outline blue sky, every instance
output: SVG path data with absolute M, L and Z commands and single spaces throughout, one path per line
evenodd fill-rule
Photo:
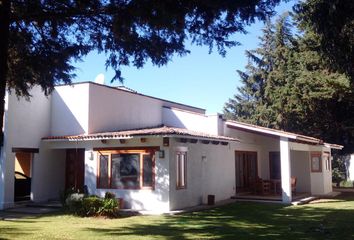
M 139 69 L 132 67 L 122 67 L 122 74 L 124 78 L 124 86 L 131 88 L 141 93 L 206 109 L 208 114 L 212 114 L 217 112 L 222 113 L 223 107 L 225 102 L 236 93 L 236 89 L 240 82 L 236 69 L 243 70 L 247 62 L 244 51 L 256 48 L 259 42 L 258 38 L 261 34 L 263 23 L 257 22 L 247 28 L 248 34 L 244 35 L 236 33 L 235 38 L 243 45 L 234 47 L 228 50 L 226 57 L 222 57 L 216 52 L 208 54 L 208 47 L 203 47 L 188 45 L 187 47 L 192 51 L 189 55 L 182 57 L 173 57 L 172 61 L 165 66 L 160 67 L 154 66 L 148 62 L 143 68 Z M 104 65 L 105 61 L 105 56 L 93 52 L 83 59 L 83 62 L 75 63 L 77 77 L 75 78 L 74 82 L 87 81 L 94 81 L 97 75 L 101 73 L 105 74 L 105 84 L 114 86 L 123 85 L 117 81 L 111 84 L 110 81 L 115 73 L 110 69 L 106 70 Z M 279 14 L 291 9 L 294 1 L 280 4 L 276 9 Z

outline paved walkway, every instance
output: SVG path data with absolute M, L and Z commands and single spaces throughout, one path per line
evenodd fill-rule
M 40 216 L 44 214 L 48 214 L 57 212 L 61 210 L 61 208 L 56 205 L 51 204 L 47 205 L 44 204 L 40 205 L 34 205 L 28 204 L 30 205 L 21 205 L 13 208 L 0 211 L 0 220 L 17 220 L 25 218 L 35 218 Z

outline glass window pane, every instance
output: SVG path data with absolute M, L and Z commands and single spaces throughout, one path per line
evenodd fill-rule
M 184 188 L 186 184 L 186 153 L 182 152 L 177 152 L 176 157 L 176 176 L 177 188 Z
M 152 156 L 150 155 L 143 155 L 143 186 L 152 186 L 153 184 L 153 165 Z
M 280 156 L 280 152 L 271 152 L 269 153 L 270 161 L 270 179 L 281 179 L 281 173 Z
M 120 154 L 112 154 L 111 157 L 111 161 L 112 173 L 111 180 L 112 188 L 122 188 L 123 186 L 120 179 L 120 163 L 122 158 Z
M 107 188 L 109 187 L 108 172 L 108 159 L 109 159 L 108 155 L 100 155 L 99 162 L 99 187 L 102 188 Z
M 139 185 L 140 167 L 140 154 L 112 154 L 112 187 L 119 188 L 139 188 L 140 184 Z

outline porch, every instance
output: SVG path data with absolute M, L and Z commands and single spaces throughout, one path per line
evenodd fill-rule
M 274 201 L 279 201 L 285 203 L 290 203 L 314 195 L 324 195 L 332 191 L 330 186 L 331 176 L 330 155 L 323 146 L 318 146 L 291 141 L 286 138 L 269 138 L 263 135 L 259 140 L 260 143 L 259 148 L 253 151 L 235 151 L 236 187 L 236 193 L 235 198 L 240 199 Z

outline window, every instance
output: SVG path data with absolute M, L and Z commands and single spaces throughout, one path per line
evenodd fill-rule
M 322 165 L 321 152 L 312 152 L 311 155 L 311 171 L 314 172 L 322 172 Z
M 281 179 L 281 171 L 280 156 L 280 152 L 269 152 L 269 159 L 270 175 L 270 179 Z
M 187 153 L 185 152 L 176 152 L 176 170 L 177 174 L 176 179 L 176 185 L 177 189 L 181 189 L 186 188 L 186 171 L 187 157 Z
M 109 184 L 108 164 L 109 159 L 109 155 L 100 155 L 99 158 L 99 172 L 98 177 L 99 187 L 102 188 L 108 188 Z
M 100 188 L 125 189 L 138 189 L 147 188 L 149 189 L 154 188 L 154 167 L 155 169 L 154 156 L 155 150 L 148 149 L 146 150 L 114 150 L 108 151 L 102 150 L 98 151 L 98 168 L 97 187 Z
M 326 168 L 324 168 L 328 171 L 332 170 L 331 169 L 331 162 L 330 153 L 328 152 L 324 152 L 323 154 L 323 158 L 325 165 Z

